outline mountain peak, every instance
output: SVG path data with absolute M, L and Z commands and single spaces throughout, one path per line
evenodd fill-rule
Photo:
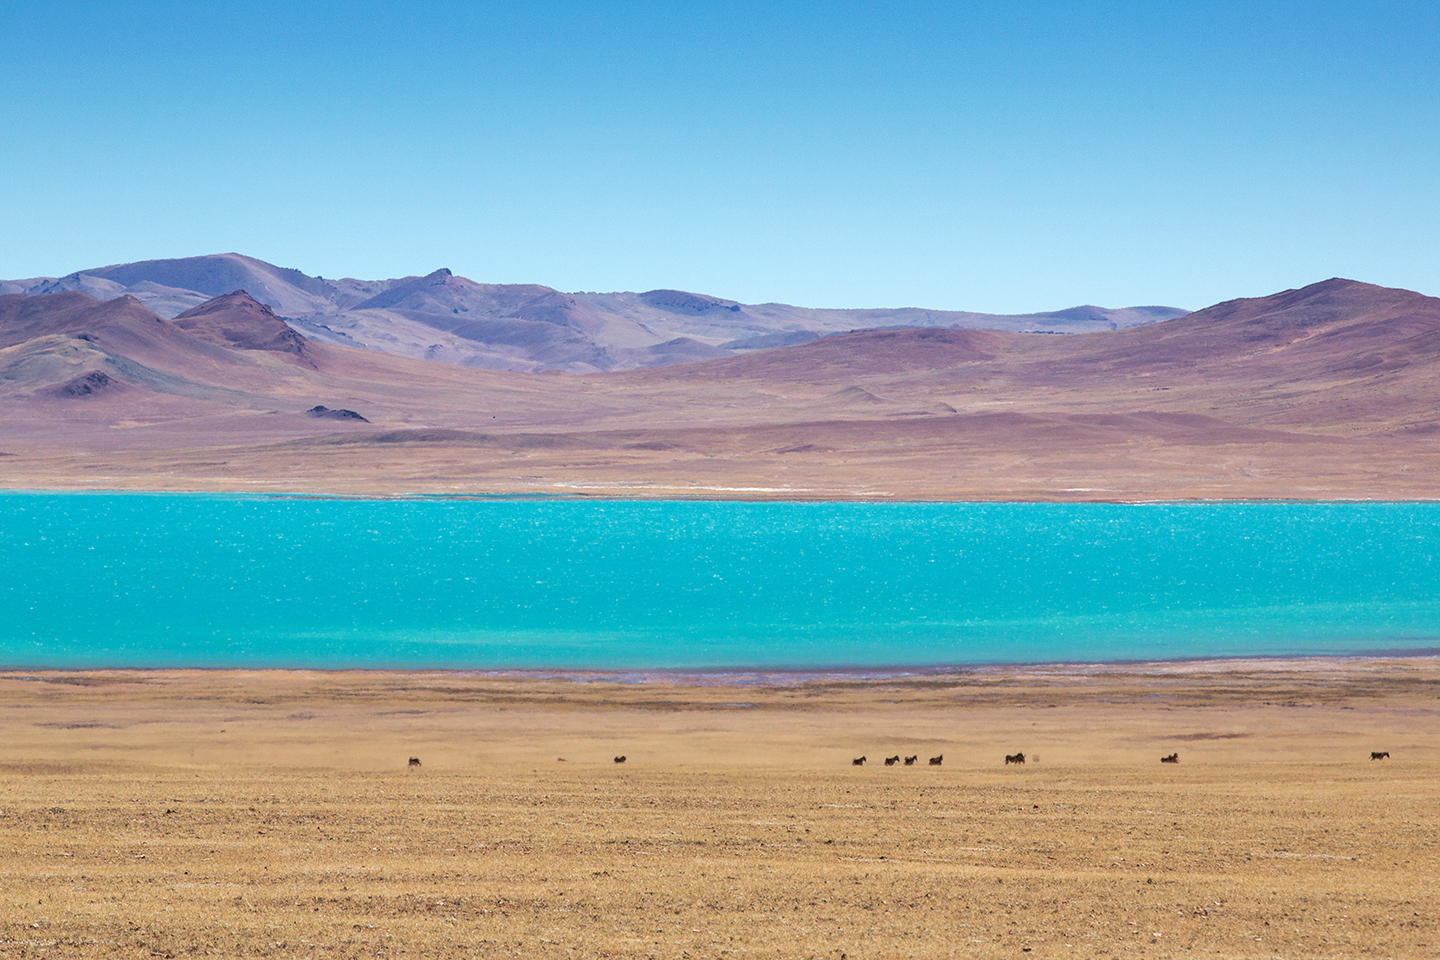
M 742 306 L 736 302 L 712 296 L 671 289 L 655 289 L 638 294 L 640 300 L 654 308 L 684 315 L 695 316 L 725 312 L 739 313 Z
M 1311 295 L 1331 294 L 1343 292 L 1362 291 L 1381 291 L 1386 288 L 1375 285 L 1341 277 L 1333 277 L 1309 284 L 1291 291 L 1298 294 Z
M 172 322 L 178 327 L 202 339 L 225 346 L 285 353 L 309 360 L 308 341 L 275 314 L 270 307 L 256 300 L 242 289 L 212 299 L 177 316 Z
M 1246 351 L 1262 351 L 1268 356 L 1297 345 L 1312 352 L 1335 351 L 1329 362 L 1335 370 L 1345 369 L 1358 358 L 1376 358 L 1374 351 L 1396 349 L 1409 337 L 1433 338 L 1440 327 L 1440 300 L 1412 291 L 1334 277 L 1308 285 L 1260 297 L 1234 299 L 1203 309 L 1160 327 L 1172 340 L 1168 348 L 1175 357 L 1200 358 L 1231 354 L 1242 345 Z M 1354 354 L 1347 360 L 1342 357 L 1347 349 Z

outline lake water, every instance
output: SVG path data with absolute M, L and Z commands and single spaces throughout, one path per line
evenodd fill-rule
M 0 665 L 11 667 L 203 666 L 432 667 L 487 669 L 834 668 L 1364 652 L 1440 647 L 1440 503 L 1013 504 L 644 502 L 552 500 L 350 500 L 198 495 L 2 493 L 0 497 Z

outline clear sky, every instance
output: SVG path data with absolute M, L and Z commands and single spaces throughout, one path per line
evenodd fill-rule
M 1340 275 L 1440 295 L 1440 5 L 1432 2 L 850 3 L 839 2 L 603 3 L 62 3 L 9 0 L 0 5 L 0 278 L 55 275 L 102 264 L 234 250 L 317 275 L 380 278 L 445 267 L 482 282 L 537 282 L 572 291 L 680 287 L 748 301 L 779 300 L 813 306 L 925 306 L 1015 313 L 1082 303 L 1200 306 Z

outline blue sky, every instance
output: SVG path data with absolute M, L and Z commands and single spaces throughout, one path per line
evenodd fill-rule
M 324 276 L 388 277 L 447 267 L 479 281 L 542 283 L 572 291 L 681 287 L 749 301 L 779 300 L 815 306 L 925 306 L 1015 313 L 1082 303 L 1200 306 L 1340 275 L 1440 294 L 1440 5 L 1429 3 L 1004 3 L 446 4 L 44 4 L 11 0 L 0 8 L 0 278 L 52 275 L 109 263 L 234 250 Z

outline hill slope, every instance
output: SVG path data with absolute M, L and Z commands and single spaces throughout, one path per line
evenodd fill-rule
M 175 317 L 213 298 L 243 289 L 312 340 L 360 347 L 398 355 L 495 369 L 596 371 L 651 367 L 761 349 L 858 329 L 926 326 L 1068 333 L 1115 329 L 1168 319 L 1184 312 L 1166 307 L 1103 308 L 1086 306 L 1047 313 L 1005 316 L 911 308 L 848 310 L 811 309 L 782 304 L 749 304 L 677 290 L 654 290 L 641 293 L 570 294 L 535 284 L 479 284 L 441 269 L 425 275 L 383 280 L 327 279 L 230 253 L 169 260 L 154 260 L 87 269 L 61 277 L 0 282 L 0 293 L 41 294 L 78 291 L 102 300 L 131 295 L 165 318 Z
M 0 484 L 9 485 L 365 492 L 578 492 L 627 496 L 940 497 L 945 498 L 1440 497 L 1440 299 L 1338 279 L 1268 296 L 1230 301 L 1178 319 L 1124 330 L 1068 336 L 927 328 L 861 331 L 791 346 L 657 368 L 580 376 L 485 371 L 304 340 L 264 306 L 239 293 L 226 294 L 169 322 L 126 296 L 102 303 L 80 293 L 0 297 Z M 423 307 L 481 293 L 442 277 L 396 291 L 390 304 Z M 315 417 L 315 408 L 354 412 L 365 420 Z
M 308 341 L 272 312 L 270 307 L 256 301 L 243 291 L 235 291 L 202 304 L 177 316 L 173 321 L 174 326 L 209 342 L 247 350 L 264 350 L 288 354 L 309 361 Z

